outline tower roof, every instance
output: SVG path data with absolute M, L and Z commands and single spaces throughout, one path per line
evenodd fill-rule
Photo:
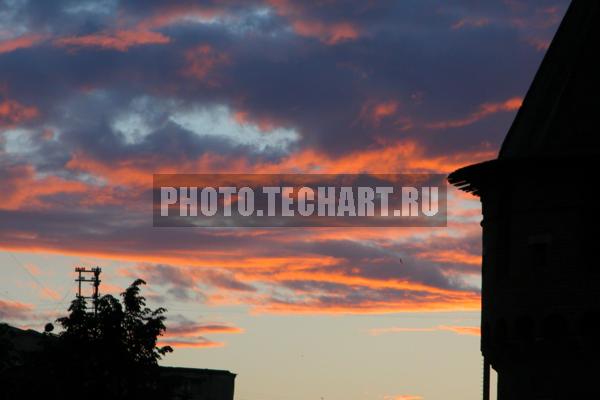
M 600 160 L 600 0 L 573 0 L 549 48 L 519 111 L 502 145 L 498 159 L 462 168 L 450 174 L 447 181 L 463 190 L 480 196 L 486 187 L 498 184 L 509 184 L 525 172 L 539 174 L 552 173 L 558 180 L 560 176 L 567 179 L 572 170 L 596 170 Z
M 600 1 L 573 0 L 543 61 L 501 148 L 499 158 L 514 158 L 546 156 L 579 156 L 600 154 Z

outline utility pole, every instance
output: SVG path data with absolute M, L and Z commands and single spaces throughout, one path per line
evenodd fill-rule
M 84 267 L 76 267 L 74 272 L 78 273 L 78 278 L 74 280 L 78 283 L 78 289 L 77 298 L 92 299 L 94 307 L 94 314 L 97 315 L 97 307 L 99 296 L 99 288 L 101 280 L 99 279 L 101 271 L 101 267 L 96 267 L 88 269 Z M 93 288 L 93 292 L 92 296 L 86 296 L 82 295 L 82 282 L 88 282 L 92 283 Z M 84 274 L 92 274 L 92 278 L 86 278 Z

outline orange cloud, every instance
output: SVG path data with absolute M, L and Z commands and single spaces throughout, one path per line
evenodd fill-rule
M 0 54 L 7 53 L 11 52 L 18 49 L 31 47 L 41 42 L 47 38 L 43 35 L 37 34 L 27 34 L 18 37 L 2 41 L 0 41 Z
M 170 326 L 167 330 L 165 337 L 192 337 L 207 333 L 220 334 L 237 334 L 242 333 L 245 331 L 238 327 L 229 325 L 219 324 L 183 324 L 179 326 Z
M 6 320 L 21 319 L 25 319 L 32 310 L 32 306 L 27 304 L 15 301 L 8 301 L 0 299 L 0 319 Z
M 38 178 L 32 165 L 24 165 L 16 167 L 9 171 L 12 175 L 12 179 L 3 182 L 7 189 L 0 205 L 0 210 L 15 210 L 23 208 L 39 208 L 44 207 L 44 203 L 41 198 L 44 196 L 67 193 L 84 193 L 88 189 L 87 185 L 81 182 L 67 180 L 59 177 L 51 176 Z
M 192 173 L 203 172 L 272 174 L 277 173 L 396 173 L 400 172 L 409 173 L 427 172 L 432 173 L 448 173 L 463 166 L 496 157 L 496 152 L 488 148 L 445 155 L 429 156 L 421 145 L 414 141 L 406 140 L 372 147 L 338 156 L 333 156 L 317 150 L 309 149 L 293 153 L 277 161 L 252 162 L 240 156 L 234 160 L 219 154 L 207 153 L 194 160 L 178 160 L 170 164 L 163 161 L 158 155 L 145 157 L 138 160 L 114 161 L 109 164 L 82 153 L 75 153 L 66 166 L 68 170 L 86 173 L 105 180 L 110 184 L 143 190 L 152 184 L 152 176 L 148 171 L 155 173 Z
M 344 21 L 329 23 L 322 22 L 305 16 L 306 13 L 305 6 L 302 2 L 295 2 L 287 0 L 269 0 L 268 2 L 275 10 L 280 15 L 289 19 L 293 31 L 299 36 L 315 38 L 328 45 L 334 45 L 343 42 L 357 39 L 360 35 L 360 29 L 354 24 Z
M 229 62 L 229 57 L 224 53 L 214 50 L 212 46 L 204 44 L 186 51 L 185 57 L 187 64 L 183 71 L 183 74 L 205 82 L 212 86 L 218 86 L 218 81 L 210 77 L 211 72 L 218 66 L 225 64 Z
M 468 17 L 459 20 L 451 26 L 453 30 L 458 30 L 467 27 L 477 27 L 477 28 L 485 26 L 489 24 L 490 22 L 488 18 L 480 17 Z
M 513 97 L 503 102 L 495 103 L 485 103 L 480 106 L 478 110 L 465 118 L 445 121 L 441 121 L 428 124 L 427 127 L 433 129 L 440 129 L 457 128 L 467 126 L 477 122 L 493 114 L 501 112 L 508 112 L 517 110 L 521 107 L 523 99 L 520 97 Z
M 384 396 L 384 400 L 423 400 L 423 397 L 419 396 L 411 395 L 386 395 L 388 396 Z
M 525 40 L 529 45 L 533 46 L 536 50 L 541 51 L 546 51 L 550 47 L 551 41 L 546 38 L 542 38 L 530 37 L 525 39 Z
M 34 276 L 38 276 L 42 275 L 42 272 L 38 266 L 32 263 L 28 263 L 24 265 L 24 268 L 27 269 L 30 274 Z
M 339 267 L 344 260 L 329 256 L 306 253 L 291 255 L 274 254 L 269 256 L 260 256 L 254 253 L 261 250 L 244 247 L 198 248 L 165 247 L 156 246 L 153 251 L 147 251 L 147 246 L 136 246 L 135 240 L 123 245 L 109 242 L 100 245 L 86 241 L 71 240 L 66 242 L 45 238 L 9 237 L 2 235 L 3 247 L 33 252 L 38 251 L 61 254 L 87 255 L 99 258 L 167 265 L 177 274 L 175 282 L 185 282 L 192 289 L 202 282 L 208 282 L 205 274 L 211 271 L 230 271 L 231 279 L 246 283 L 241 291 L 233 286 L 208 295 L 208 304 L 243 304 L 251 306 L 255 313 L 299 314 L 378 313 L 413 311 L 478 310 L 480 306 L 479 294 L 471 291 L 446 289 L 405 279 L 391 279 L 387 277 L 371 277 Z M 284 302 L 266 297 L 257 292 L 248 291 L 248 285 L 255 282 L 277 287 L 285 287 L 288 282 L 313 282 L 314 286 L 308 290 L 300 288 L 292 289 L 294 301 Z M 173 335 L 186 336 L 205 333 L 240 333 L 239 328 L 217 324 L 189 326 L 181 331 L 174 330 Z M 406 293 L 396 298 L 382 298 L 365 296 L 360 302 L 346 302 L 344 297 L 347 290 L 368 293 L 391 291 Z M 285 248 L 285 242 L 292 239 L 268 230 L 259 231 L 254 234 L 265 236 L 262 240 L 277 248 Z M 302 231 L 302 236 L 290 235 L 293 240 L 309 243 L 327 239 L 319 229 Z M 389 229 L 375 242 L 376 236 L 371 239 L 372 243 L 385 247 L 391 235 Z M 327 229 L 332 239 L 341 239 L 349 230 L 339 229 Z M 245 233 L 237 231 L 230 235 L 220 231 L 224 242 L 235 241 L 235 237 Z M 156 274 L 153 278 L 144 277 L 149 281 L 167 281 Z M 360 230 L 352 238 L 357 241 L 367 229 Z M 396 238 L 409 237 L 417 232 L 404 232 Z M 321 293 L 331 297 L 331 301 L 320 301 Z M 338 290 L 343 288 L 340 297 L 336 298 Z M 325 292 L 320 292 L 320 287 L 325 287 Z
M 209 21 L 224 15 L 224 10 L 212 6 L 187 4 L 183 5 L 171 4 L 166 4 L 160 7 L 155 14 L 140 21 L 136 24 L 137 29 L 148 30 L 152 30 L 176 24 L 181 22 L 198 20 L 199 21 Z
M 450 331 L 458 334 L 461 335 L 480 336 L 481 334 L 480 327 L 470 326 L 439 326 L 438 328 L 441 330 Z
M 78 237 L 62 240 L 31 231 L 1 232 L 3 247 L 34 252 L 81 255 L 151 264 L 162 264 L 180 267 L 192 283 L 203 282 L 204 273 L 209 270 L 225 271 L 242 282 L 264 284 L 274 287 L 287 287 L 289 282 L 310 282 L 309 289 L 290 285 L 291 301 L 276 300 L 258 291 L 229 289 L 207 294 L 208 304 L 248 304 L 255 313 L 310 314 L 363 313 L 386 313 L 412 311 L 477 310 L 481 306 L 477 291 L 446 289 L 406 279 L 392 279 L 356 273 L 345 267 L 343 257 L 303 252 L 291 255 L 287 252 L 266 253 L 260 249 L 243 246 L 189 246 L 155 242 L 150 250 L 144 238 L 131 237 L 124 240 L 105 238 L 96 241 Z M 94 159 L 82 153 L 76 154 L 66 168 L 71 171 L 87 173 L 104 181 L 106 187 L 126 187 L 129 193 L 147 190 L 151 185 L 152 175 L 148 172 L 206 172 L 224 170 L 262 173 L 295 171 L 344 172 L 427 171 L 444 172 L 477 160 L 490 158 L 490 151 L 468 152 L 445 156 L 429 156 L 418 142 L 404 141 L 379 146 L 340 156 L 333 156 L 314 150 L 300 151 L 280 160 L 254 163 L 240 157 L 232 165 L 227 157 L 208 153 L 196 160 L 185 160 L 180 164 L 166 164 L 159 156 L 108 162 Z M 234 242 L 251 234 L 277 248 L 284 249 L 290 243 L 312 243 L 329 240 L 366 240 L 379 247 L 393 246 L 406 239 L 418 237 L 424 244 L 422 260 L 475 265 L 468 249 L 443 249 L 436 253 L 427 248 L 428 241 L 443 240 L 443 235 L 455 238 L 474 233 L 481 228 L 454 222 L 448 229 L 438 233 L 415 229 L 312 229 L 297 230 L 288 235 L 282 235 L 267 229 L 246 231 L 215 231 L 214 235 L 221 236 L 224 242 Z M 22 184 L 8 198 L 13 207 L 25 206 L 38 196 L 64 192 L 85 196 L 95 196 L 94 186 L 48 177 L 37 179 L 31 166 L 20 173 L 26 179 L 15 179 Z M 359 302 L 349 302 L 345 299 L 349 290 L 364 293 L 379 293 L 387 291 L 407 293 L 392 299 L 367 296 Z M 30 187 L 43 188 L 43 192 L 27 194 Z M 209 332 L 205 326 L 205 331 L 190 331 L 190 335 Z M 223 328 L 222 333 L 236 333 L 230 328 Z M 210 347 L 214 344 L 198 344 L 199 347 Z M 189 338 L 182 334 L 177 340 Z
M 156 344 L 159 346 L 170 346 L 174 348 L 209 348 L 224 347 L 226 343 L 213 341 L 205 338 L 200 338 L 196 340 L 167 340 L 161 341 Z
M 48 288 L 43 288 L 41 292 L 42 297 L 47 298 L 53 300 L 58 300 L 62 297 L 61 296 L 59 293 L 52 289 Z
M 54 44 L 60 47 L 72 47 L 76 49 L 83 47 L 95 47 L 125 51 L 134 46 L 157 44 L 168 44 L 171 38 L 155 30 L 182 22 L 197 21 L 209 21 L 224 14 L 224 10 L 214 6 L 196 5 L 174 5 L 168 4 L 159 8 L 154 14 L 141 20 L 131 16 L 122 16 L 120 21 L 130 27 L 111 31 L 106 31 L 88 35 L 60 38 L 55 40 Z
M 386 118 L 390 117 L 396 114 L 398 110 L 399 106 L 398 102 L 394 100 L 384 101 L 380 101 L 368 100 L 362 107 L 358 119 L 363 122 L 366 122 L 374 126 L 379 126 L 382 120 Z
M 380 314 L 404 312 L 431 312 L 454 311 L 475 311 L 480 309 L 480 298 L 476 294 L 457 292 L 454 296 L 449 297 L 443 296 L 424 296 L 418 301 L 408 299 L 379 301 L 364 301 L 359 303 L 347 304 L 341 299 L 337 302 L 331 302 L 325 303 L 314 300 L 309 300 L 302 302 L 281 302 L 264 300 L 244 299 L 238 303 L 253 305 L 252 314 L 296 314 L 300 315 L 317 314 L 325 315 L 336 314 Z M 233 304 L 229 300 L 225 303 Z M 220 304 L 216 300 L 213 304 Z
M 161 340 L 160 346 L 168 345 L 175 347 L 197 348 L 218 347 L 223 347 L 226 343 L 213 341 L 201 335 L 206 333 L 219 334 L 236 334 L 243 333 L 245 330 L 232 325 L 216 323 L 200 324 L 188 320 L 184 320 L 178 324 L 169 325 Z
M 55 45 L 61 47 L 68 47 L 76 49 L 87 47 L 97 47 L 105 49 L 112 49 L 120 51 L 125 51 L 134 46 L 153 44 L 165 44 L 170 42 L 170 38 L 160 33 L 147 30 L 117 30 L 114 32 L 103 32 L 89 35 L 65 37 L 54 40 Z
M 376 119 L 380 119 L 394 114 L 396 112 L 398 105 L 398 103 L 394 101 L 389 101 L 391 102 L 386 102 L 377 104 L 374 109 L 373 111 L 373 115 Z
M 407 140 L 353 152 L 337 157 L 333 157 L 311 149 L 293 154 L 276 164 L 257 164 L 254 172 L 263 173 L 274 173 L 284 171 L 293 171 L 331 173 L 359 173 L 363 172 L 382 173 L 393 173 L 398 172 L 413 173 L 422 172 L 445 173 L 468 164 L 474 160 L 484 160 L 495 157 L 495 152 L 486 149 L 481 151 L 459 153 L 441 156 L 427 156 L 424 149 L 417 142 Z
M 11 127 L 32 119 L 39 115 L 39 111 L 35 107 L 23 105 L 15 100 L 8 99 L 0 102 L 0 127 Z
M 420 328 L 400 327 L 378 328 L 371 329 L 369 332 L 371 336 L 379 336 L 384 334 L 397 333 L 409 333 L 432 332 L 447 331 L 455 333 L 461 335 L 480 336 L 480 328 L 472 326 L 453 326 L 439 325 L 439 326 L 428 328 Z
M 342 22 L 330 24 L 326 24 L 318 21 L 310 20 L 297 20 L 292 22 L 292 27 L 295 33 L 301 36 L 317 38 L 324 43 L 330 45 L 334 45 L 345 41 L 356 40 L 359 36 L 359 29 L 354 25 L 348 22 Z
M 405 280 L 398 280 L 388 279 L 384 280 L 380 279 L 367 278 L 359 276 L 353 276 L 332 272 L 325 272 L 309 270 L 303 265 L 301 270 L 294 270 L 275 268 L 270 272 L 270 279 L 275 282 L 296 281 L 311 281 L 326 282 L 345 285 L 355 287 L 361 286 L 373 289 L 392 289 L 410 291 L 426 292 L 436 295 L 443 295 L 454 296 L 457 292 L 452 290 L 442 289 L 431 286 Z M 250 279 L 259 279 L 259 276 L 254 275 L 250 272 L 243 272 L 242 275 Z
M 431 252 L 425 251 L 421 252 L 416 256 L 419 258 L 437 262 L 450 263 L 458 263 L 470 265 L 478 267 L 481 265 L 481 256 L 478 254 L 472 254 L 460 249 L 456 249 L 454 250 L 438 250 Z

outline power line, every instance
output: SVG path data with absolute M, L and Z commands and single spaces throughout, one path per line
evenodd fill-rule
M 40 280 L 27 269 L 24 265 L 12 252 L 4 250 L 13 260 L 19 267 L 25 271 L 28 276 L 32 279 L 34 283 L 46 293 L 51 293 L 52 291 L 45 286 Z M 53 312 L 56 312 L 59 307 L 63 304 L 65 300 L 72 288 L 73 288 L 74 284 L 71 284 L 63 296 L 60 300 L 53 300 L 57 303 L 54 307 Z M 12 299 L 12 301 L 21 302 L 8 294 L 8 292 L 4 290 L 6 296 Z M 46 302 L 38 304 L 48 304 Z
M 20 302 L 11 296 L 6 290 L 2 290 L 2 293 L 4 293 L 4 297 L 8 299 L 10 301 L 20 303 Z
M 8 251 L 7 252 L 16 263 L 16 264 L 24 270 L 28 275 L 40 288 L 46 292 L 50 293 L 50 290 L 46 287 L 18 260 L 14 254 Z
M 53 311 L 51 312 L 56 313 L 57 309 L 63 305 L 66 299 L 66 298 L 71 291 L 72 289 L 75 285 L 74 281 L 67 289 L 64 294 L 60 301 L 60 303 L 59 301 Z

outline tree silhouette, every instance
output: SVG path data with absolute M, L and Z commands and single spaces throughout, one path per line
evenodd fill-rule
M 164 322 L 166 309 L 161 307 L 153 310 L 146 306 L 146 300 L 140 293 L 140 286 L 147 283 L 138 278 L 122 294 L 122 304 L 114 297 L 110 295 L 103 296 L 98 299 L 95 313 L 88 313 L 85 298 L 75 298 L 69 307 L 70 315 L 56 320 L 64 330 L 57 337 L 70 344 L 79 345 L 105 350 L 109 350 L 112 355 L 117 355 L 122 362 L 148 366 L 156 365 L 157 361 L 172 350 L 170 346 L 157 347 L 157 339 L 166 329 Z
M 152 399 L 161 397 L 161 389 L 158 385 L 158 360 L 173 350 L 169 346 L 157 347 L 158 337 L 165 332 L 165 308 L 150 309 L 139 288 L 146 283 L 138 278 L 121 295 L 121 300 L 110 295 L 105 295 L 96 300 L 95 313 L 84 298 L 78 297 L 71 302 L 68 315 L 56 320 L 62 330 L 57 334 L 50 333 L 51 327 L 47 326 L 43 338 L 43 350 L 30 355 L 22 365 L 14 368 L 6 382 L 2 382 L 8 398 L 32 398 L 37 397 L 71 399 L 84 397 L 88 399 Z M 23 385 L 31 375 L 36 377 L 36 385 Z

